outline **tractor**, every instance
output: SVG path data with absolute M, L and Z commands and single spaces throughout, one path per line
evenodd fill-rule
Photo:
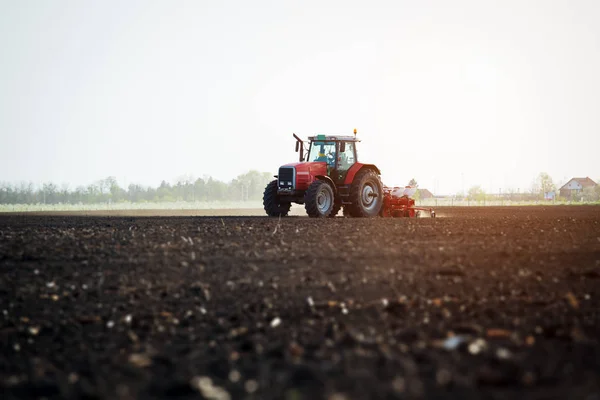
M 309 137 L 308 148 L 305 154 L 304 143 L 296 134 L 292 134 L 296 140 L 295 150 L 299 153 L 299 162 L 287 164 L 280 167 L 275 179 L 266 186 L 263 198 L 264 209 L 269 216 L 287 216 L 293 203 L 304 204 L 308 216 L 318 218 L 335 217 L 342 208 L 344 216 L 359 217 L 375 217 L 381 214 L 384 203 L 384 187 L 380 179 L 380 171 L 377 166 L 358 162 L 356 146 L 358 142 L 355 128 L 354 136 L 318 135 Z

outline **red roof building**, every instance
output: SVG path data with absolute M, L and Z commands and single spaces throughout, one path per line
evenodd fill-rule
M 588 177 L 583 178 L 573 178 L 564 185 L 559 189 L 561 196 L 567 198 L 571 199 L 575 197 L 579 197 L 584 188 L 597 186 L 597 183 Z
M 420 199 L 425 199 L 432 198 L 435 196 L 427 189 L 418 189 Z

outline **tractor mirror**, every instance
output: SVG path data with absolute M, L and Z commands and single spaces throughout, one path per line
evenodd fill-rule
M 295 134 L 293 134 L 293 135 L 296 140 L 295 151 L 297 152 L 299 151 L 300 152 L 299 157 L 299 161 L 302 162 L 304 161 L 304 144 L 300 138 Z
M 340 145 L 340 153 L 344 153 L 345 151 L 345 142 L 341 142 Z

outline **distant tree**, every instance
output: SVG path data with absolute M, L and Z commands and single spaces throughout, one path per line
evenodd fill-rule
M 214 179 L 210 177 L 206 183 L 207 201 L 222 201 L 227 200 L 227 197 L 229 186 L 223 182 Z
M 581 197 L 582 200 L 588 202 L 592 202 L 599 201 L 600 199 L 600 185 L 598 185 L 594 187 L 587 187 L 582 190 Z
M 14 202 L 15 198 L 15 194 L 10 184 L 8 183 L 2 183 L 2 185 L 0 188 L 0 203 L 5 204 L 15 204 Z
M 206 196 L 206 185 L 205 181 L 201 178 L 198 178 L 194 183 L 193 194 L 194 192 L 194 201 L 206 201 L 207 197 Z
M 87 203 L 86 188 L 83 186 L 78 186 L 75 190 L 71 197 L 72 201 L 70 201 L 74 204 L 82 203 Z
M 195 193 L 194 180 L 193 176 L 186 174 L 188 175 L 183 175 L 178 178 L 176 183 L 173 188 L 175 198 L 180 201 L 194 201 L 195 197 Z
M 174 199 L 172 192 L 172 189 L 170 184 L 163 180 L 161 184 L 157 190 L 157 196 L 159 201 L 173 201 Z
M 112 202 L 116 202 L 124 200 L 127 198 L 127 194 L 125 190 L 120 187 L 115 177 L 114 176 L 110 176 L 102 181 L 101 185 L 103 189 L 104 193 Z
M 467 198 L 470 200 L 475 201 L 481 201 L 485 200 L 486 194 L 484 190 L 481 186 L 477 185 L 478 186 L 474 186 L 469 189 Z
M 29 204 L 34 202 L 33 189 L 33 185 L 34 184 L 30 183 L 21 182 L 18 189 L 19 193 L 19 199 L 18 203 L 21 204 Z
M 179 181 L 177 181 L 173 187 L 172 190 L 173 195 L 174 199 L 178 201 L 182 201 L 185 200 L 185 182 Z
M 158 201 L 157 189 L 150 187 L 148 187 L 145 192 L 143 197 L 145 201 L 150 202 L 154 201 Z
M 556 191 L 556 187 L 552 179 L 546 172 L 539 173 L 539 175 L 535 183 L 535 187 L 537 188 L 537 194 L 543 197 L 547 193 L 551 192 Z
M 258 200 L 262 198 L 263 191 L 272 178 L 271 173 L 262 173 L 256 170 L 252 170 L 244 174 L 240 175 L 230 183 L 231 189 L 232 199 L 245 201 L 248 200 Z
M 86 187 L 86 199 L 85 203 L 97 203 L 102 201 L 102 195 L 101 188 L 98 184 L 97 182 L 92 184 L 91 184 Z
M 71 202 L 71 192 L 69 189 L 69 185 L 65 183 L 61 185 L 61 189 L 59 190 L 57 194 L 59 204 L 60 203 L 66 204 Z
M 412 178 L 408 183 L 407 187 L 408 186 L 415 188 L 417 188 L 417 189 L 412 197 L 413 197 L 414 200 L 419 201 L 421 196 L 420 190 L 418 188 L 418 183 L 415 178 Z
M 136 184 L 131 184 L 128 186 L 127 195 L 127 200 L 131 201 L 132 202 L 139 202 L 143 200 L 144 200 L 144 196 L 145 192 L 144 188 L 140 185 Z
M 58 203 L 57 189 L 58 189 L 56 185 L 52 183 L 44 183 L 42 188 L 43 196 L 43 200 L 44 204 L 54 204 Z
M 109 192 L 109 188 L 110 182 L 105 179 L 101 179 L 95 183 L 96 187 L 98 190 L 98 194 L 101 196 L 103 196 Z

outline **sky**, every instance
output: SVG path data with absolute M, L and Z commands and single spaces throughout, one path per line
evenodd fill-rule
M 534 0 L 312 1 L 228 1 L 0 0 L 0 182 L 52 182 L 77 187 L 114 175 L 123 187 L 133 183 L 156 186 L 163 180 L 173 182 L 182 177 L 212 177 L 227 182 L 251 169 L 276 173 L 280 165 L 297 160 L 292 135 L 351 134 L 356 127 L 360 140 L 359 161 L 377 164 L 386 185 L 405 185 L 412 177 L 436 194 L 454 194 L 479 184 L 488 192 L 529 189 L 540 172 L 546 172 L 559 184 L 573 177 L 600 178 L 600 29 L 600 2 L 596 0 Z

